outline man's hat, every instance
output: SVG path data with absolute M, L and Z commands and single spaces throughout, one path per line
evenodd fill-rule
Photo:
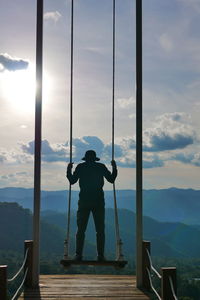
M 96 152 L 93 150 L 88 150 L 87 152 L 86 150 L 85 156 L 81 159 L 84 160 L 99 161 L 100 159 L 101 158 L 96 157 Z

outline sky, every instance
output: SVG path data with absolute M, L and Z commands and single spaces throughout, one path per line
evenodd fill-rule
M 158 189 L 171 187 L 200 189 L 199 177 L 200 167 L 200 100 L 200 0 L 143 0 L 143 176 L 145 189 Z M 36 0 L 19 0 L 13 1 L 1 0 L 0 8 L 0 108 L 1 112 L 0 131 L 0 187 L 33 187 L 35 71 Z M 112 0 L 74 0 L 74 85 L 73 160 L 75 165 L 80 162 L 86 150 L 94 149 L 103 162 L 110 168 L 111 152 L 111 107 L 112 85 Z M 62 190 L 69 187 L 65 176 L 69 155 L 69 109 L 70 87 L 70 0 L 44 0 L 44 46 L 43 50 L 44 64 L 42 147 L 42 190 Z M 135 0 L 116 0 L 116 79 L 115 102 L 115 157 L 119 171 L 116 185 L 118 189 L 135 189 L 135 125 L 136 121 L 135 102 Z M 111 189 L 110 185 L 106 184 L 104 189 Z M 79 189 L 77 184 L 73 189 Z

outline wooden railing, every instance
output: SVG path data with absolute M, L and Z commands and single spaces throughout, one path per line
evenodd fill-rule
M 143 249 L 142 253 L 143 257 L 143 288 L 148 291 L 151 291 L 156 295 L 157 299 L 162 300 L 178 300 L 177 295 L 176 270 L 176 267 L 170 267 L 166 268 L 166 267 L 161 268 L 161 273 L 158 272 L 154 267 L 152 263 L 151 256 L 151 245 L 149 241 L 143 241 Z M 153 281 L 152 279 L 155 275 L 160 281 L 161 290 L 161 294 L 160 296 L 158 292 L 153 285 Z
M 24 258 L 23 262 L 21 266 L 14 276 L 12 278 L 8 278 L 7 275 L 7 270 L 8 266 L 6 265 L 1 265 L 0 268 L 0 300 L 7 300 L 8 298 L 8 289 L 9 285 L 13 283 L 18 276 L 24 271 L 24 275 L 22 280 L 20 284 L 15 292 L 11 298 L 11 300 L 13 300 L 17 299 L 23 287 L 24 286 L 28 287 L 32 287 L 32 266 L 33 246 L 33 241 L 24 241 Z
M 160 273 L 155 269 L 152 263 L 151 256 L 151 245 L 149 241 L 143 241 L 142 254 L 143 261 L 142 274 L 142 286 L 146 291 L 153 292 L 156 296 L 158 300 L 177 300 L 176 268 L 174 267 L 162 267 Z M 14 294 L 10 300 L 15 300 L 19 295 L 23 287 L 33 287 L 33 276 L 32 278 L 33 270 L 32 271 L 33 263 L 33 259 L 32 261 L 33 253 L 33 241 L 24 241 L 24 259 L 22 265 L 13 277 L 9 279 L 7 276 L 7 265 L 0 265 L 0 300 L 7 300 L 8 294 L 8 288 L 11 283 L 23 272 L 24 272 L 23 278 L 19 286 Z M 156 290 L 153 284 L 153 276 L 155 276 L 160 280 L 161 294 Z

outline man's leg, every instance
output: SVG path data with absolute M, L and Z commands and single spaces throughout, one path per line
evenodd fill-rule
M 104 256 L 105 238 L 105 209 L 104 204 L 94 207 L 92 211 L 95 225 L 96 232 L 97 246 L 98 260 L 104 260 Z
M 77 225 L 76 242 L 76 256 L 78 259 L 82 259 L 82 255 L 84 243 L 85 233 L 87 226 L 90 213 L 90 209 L 83 207 L 79 205 L 77 213 Z

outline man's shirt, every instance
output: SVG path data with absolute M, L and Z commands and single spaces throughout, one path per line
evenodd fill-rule
M 87 195 L 86 194 L 90 195 L 91 194 L 98 195 L 98 194 L 103 192 L 104 178 L 105 177 L 108 182 L 113 183 L 114 183 L 115 180 L 117 176 L 117 169 L 113 167 L 113 172 L 111 173 L 104 164 L 95 162 L 83 162 L 85 163 L 78 164 L 73 174 L 71 174 L 71 170 L 67 172 L 67 177 L 71 184 L 75 183 L 79 180 L 80 191 L 80 195 L 83 194 Z

